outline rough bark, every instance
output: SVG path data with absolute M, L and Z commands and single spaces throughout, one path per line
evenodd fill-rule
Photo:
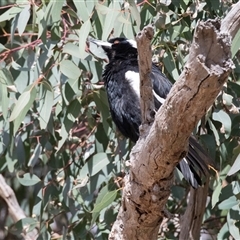
M 12 219 L 15 223 L 24 218 L 26 218 L 26 216 L 24 212 L 21 208 L 18 203 L 15 195 L 14 192 L 10 186 L 8 186 L 4 179 L 4 178 L 0 173 L 0 194 L 1 198 L 5 201 L 8 207 L 8 212 Z M 33 231 L 29 232 L 28 233 L 26 228 L 25 234 L 24 232 L 22 235 L 26 240 L 33 240 L 37 238 L 38 236 L 38 232 L 35 228 Z
M 225 30 L 229 28 L 223 26 L 220 20 L 209 20 L 205 22 L 199 22 L 195 32 L 188 61 L 179 79 L 174 85 L 161 109 L 156 114 L 155 120 L 146 137 L 141 137 L 131 152 L 129 173 L 125 178 L 125 186 L 123 190 L 122 203 L 119 213 L 110 233 L 109 239 L 135 239 L 142 240 L 149 239 L 153 240 L 157 238 L 159 227 L 164 215 L 164 208 L 169 195 L 173 177 L 173 171 L 177 163 L 185 156 L 187 149 L 188 139 L 196 124 L 212 104 L 220 91 L 230 72 L 234 66 L 232 61 L 230 48 L 231 44 L 231 40 L 235 35 L 240 25 L 240 2 L 234 6 L 235 15 L 234 18 L 234 25 L 227 21 L 232 30 L 229 33 Z M 140 64 L 146 64 L 142 59 Z M 152 114 L 142 114 L 148 116 Z

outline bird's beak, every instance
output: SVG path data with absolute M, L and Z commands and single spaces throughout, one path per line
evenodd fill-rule
M 107 62 L 110 56 L 110 53 L 112 48 L 112 44 L 108 42 L 103 41 L 91 38 L 88 38 L 89 48 L 90 52 L 96 57 L 100 59 L 102 59 L 106 62 Z
M 110 48 L 112 47 L 112 44 L 108 42 L 103 41 L 91 38 L 92 39 L 88 39 L 90 43 L 96 44 L 96 45 L 105 48 L 103 47 Z

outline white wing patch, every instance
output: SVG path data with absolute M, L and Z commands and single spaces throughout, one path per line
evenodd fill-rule
M 137 44 L 135 40 L 129 39 L 131 40 L 127 40 L 131 45 L 132 47 L 137 49 Z
M 162 104 L 164 103 L 165 99 L 160 97 L 161 96 L 157 95 L 155 91 L 153 89 L 153 94 L 154 96 L 158 101 L 159 102 Z
M 132 88 L 139 98 L 140 98 L 140 80 L 139 73 L 137 72 L 132 71 L 128 71 L 125 73 L 125 77 L 126 79 L 129 83 Z M 165 99 L 160 97 L 153 89 L 153 94 L 154 96 L 157 100 L 158 101 L 162 104 L 164 103 Z
M 125 74 L 125 78 L 129 83 L 132 88 L 139 98 L 140 98 L 140 80 L 139 73 L 137 72 L 131 71 L 127 71 Z

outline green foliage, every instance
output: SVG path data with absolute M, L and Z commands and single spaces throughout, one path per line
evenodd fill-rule
M 223 17 L 232 5 L 231 1 L 194 1 L 190 0 L 148 1 L 112 1 L 54 1 L 37 1 L 18 0 L 14 6 L 11 1 L 3 1 L 4 6 L 0 7 L 0 80 L 0 169 L 6 180 L 14 190 L 21 207 L 29 217 L 14 224 L 9 217 L 5 223 L 11 233 L 18 235 L 27 227 L 29 231 L 37 225 L 40 233 L 38 239 L 50 239 L 56 234 L 62 235 L 64 239 L 106 239 L 119 209 L 121 193 L 121 173 L 131 147 L 131 143 L 119 136 L 109 115 L 108 104 L 101 77 L 103 66 L 103 59 L 107 58 L 101 50 L 91 43 L 86 44 L 88 37 L 105 40 L 115 36 L 124 36 L 131 39 L 146 24 L 153 23 L 156 29 L 153 44 L 153 60 L 162 66 L 163 71 L 173 82 L 177 80 L 183 69 L 188 56 L 194 30 L 198 21 L 216 17 Z M 200 140 L 216 163 L 219 173 L 213 173 L 209 191 L 209 202 L 206 208 L 203 225 L 211 234 L 218 235 L 218 239 L 225 239 L 231 236 L 239 240 L 239 215 L 240 187 L 238 182 L 240 165 L 239 157 L 240 151 L 239 145 L 240 129 L 239 99 L 240 95 L 239 32 L 231 45 L 236 68 L 211 108 L 196 129 Z M 178 176 L 168 203 L 170 211 L 177 214 L 183 213 L 186 206 L 188 187 Z M 178 232 L 175 225 L 169 222 L 163 235 L 167 238 L 177 238 Z

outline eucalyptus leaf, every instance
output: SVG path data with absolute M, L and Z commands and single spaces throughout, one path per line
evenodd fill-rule
M 79 31 L 79 50 L 80 54 L 79 57 L 83 59 L 85 59 L 88 55 L 85 50 L 86 50 L 86 41 L 88 36 L 91 29 L 91 22 L 89 18 L 88 20 L 84 22 L 84 23 L 81 27 Z
M 240 31 L 239 29 L 232 42 L 231 48 L 232 56 L 233 58 L 239 50 L 240 48 Z
M 0 52 L 1 52 L 5 50 L 7 50 L 7 48 L 3 45 L 0 43 Z
M 13 18 L 19 13 L 23 10 L 24 6 L 24 5 L 20 6 L 15 6 L 10 8 L 5 12 L 1 15 L 0 16 L 0 22 L 1 22 L 12 19 Z
M 131 14 L 134 19 L 136 22 L 137 28 L 138 26 L 137 31 L 141 30 L 140 29 L 140 26 L 141 22 L 140 13 L 134 0 L 129 0 L 128 3 L 130 4 L 130 8 Z
M 222 188 L 222 184 L 220 180 L 218 180 L 217 183 L 217 185 L 214 190 L 212 196 L 212 208 L 214 208 L 214 207 L 219 200 L 219 196 L 221 192 Z
M 78 46 L 70 42 L 68 42 L 65 46 L 64 44 L 63 51 L 65 53 L 67 53 L 71 55 L 71 56 L 80 57 L 80 51 Z
M 175 61 L 171 52 L 169 50 L 167 55 L 167 53 L 164 54 L 164 58 L 163 59 L 164 65 L 169 73 L 171 74 L 174 80 L 176 80 L 180 77 L 179 76 L 176 66 Z
M 72 61 L 68 60 L 63 60 L 60 64 L 60 71 L 65 75 L 70 78 L 75 79 L 79 78 L 80 74 L 81 76 L 81 71 Z
M 227 139 L 230 135 L 231 131 L 231 119 L 227 113 L 225 111 L 221 110 L 220 111 L 214 112 L 213 113 L 213 118 L 216 122 L 217 121 L 221 122 L 224 127 L 224 132 Z
M 235 160 L 234 163 L 229 171 L 227 175 L 230 176 L 234 174 L 240 170 L 240 153 Z
M 42 147 L 40 143 L 38 143 L 37 146 L 36 146 L 34 151 L 28 163 L 29 168 L 30 167 L 33 167 L 37 162 L 40 156 L 42 149 Z
M 101 200 L 101 202 L 100 202 L 94 206 L 94 208 L 92 212 L 99 212 L 106 207 L 107 207 L 113 202 L 116 197 L 117 193 L 117 190 L 113 190 L 115 191 L 111 191 L 107 193 L 104 196 Z
M 97 153 L 91 158 L 87 161 L 81 170 L 80 175 L 81 179 L 83 179 L 87 176 L 93 176 L 99 172 L 104 167 L 110 162 L 108 155 L 105 153 Z
M 109 36 L 110 35 L 112 30 L 113 30 L 114 24 L 119 15 L 119 13 L 118 9 L 113 9 L 115 8 L 111 9 L 111 11 L 108 11 L 106 15 L 106 17 L 104 23 L 102 36 L 102 40 L 107 40 Z
M 9 121 L 14 121 L 14 133 L 16 133 L 20 125 L 25 117 L 27 113 L 31 107 L 36 97 L 37 91 L 37 90 L 34 84 L 31 85 L 30 84 L 20 96 L 17 101 L 10 116 Z
M 22 233 L 23 231 L 29 233 L 27 232 L 31 232 L 34 228 L 36 228 L 38 224 L 38 220 L 37 222 L 36 219 L 28 217 L 21 219 L 18 221 L 9 229 L 11 233 L 18 235 Z
M 235 208 L 234 208 L 228 212 L 227 217 L 227 221 L 230 233 L 234 238 L 235 239 L 240 239 L 240 233 L 239 229 L 236 225 L 236 219 L 232 218 L 234 217 L 232 216 L 234 211 L 237 211 L 238 216 L 240 213 L 239 208 L 239 204 L 237 204 L 236 203 Z
M 41 86 L 43 89 L 42 93 L 42 97 L 40 101 L 39 112 L 39 120 L 41 128 L 41 129 L 45 129 L 47 126 L 51 114 L 54 101 L 54 95 L 53 90 L 49 83 L 45 81 L 43 81 Z
M 21 12 L 19 15 L 17 26 L 20 37 L 22 35 L 26 27 L 30 17 L 30 2 L 29 4 L 25 6 L 25 7 Z
M 221 209 L 229 209 L 238 204 L 238 201 L 236 197 L 235 196 L 231 196 L 231 197 L 225 200 L 218 205 L 218 208 Z
M 83 0 L 81 1 L 74 1 L 74 4 L 77 10 L 77 13 L 78 15 L 84 22 L 88 20 L 91 13 L 92 9 L 89 9 L 86 4 L 86 0 L 85 1 Z
M 6 85 L 1 83 L 1 79 L 0 81 L 0 103 L 1 107 L 0 108 L 1 108 L 4 119 L 6 120 L 8 116 L 9 100 L 8 94 L 7 87 Z
M 40 182 L 41 181 L 36 175 L 28 173 L 26 173 L 22 176 L 16 176 L 18 177 L 18 181 L 24 186 L 32 186 Z

